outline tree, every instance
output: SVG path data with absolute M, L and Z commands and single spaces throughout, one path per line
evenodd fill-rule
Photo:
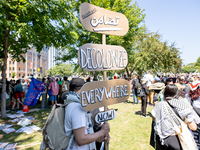
M 171 71 L 174 67 L 175 69 L 180 68 L 182 62 L 180 58 L 180 54 L 179 50 L 175 47 L 175 43 L 170 44 L 169 46 L 167 42 L 162 42 L 161 35 L 158 34 L 153 32 L 149 33 L 146 31 L 144 35 L 138 36 L 137 39 L 135 46 L 135 51 L 133 51 L 133 55 L 130 56 L 131 58 L 132 63 L 129 64 L 126 69 L 128 75 L 132 74 L 134 70 L 140 74 L 140 75 L 150 69 L 154 72 L 161 71 Z
M 59 75 L 63 77 L 66 76 L 70 76 L 72 73 L 71 69 L 72 71 L 71 65 L 63 64 L 59 64 L 49 70 L 47 70 L 47 73 L 52 76 L 55 75 Z
M 141 9 L 136 2 L 134 4 L 130 4 L 132 0 L 106 0 L 102 1 L 96 0 L 78 0 L 76 4 L 76 8 L 75 9 L 77 13 L 77 18 L 78 18 L 79 12 L 79 8 L 80 4 L 84 2 L 88 2 L 97 6 L 102 7 L 109 10 L 117 12 L 122 13 L 128 18 L 129 24 L 129 29 L 128 33 L 124 36 L 118 36 L 106 35 L 106 44 L 109 45 L 117 45 L 121 46 L 125 48 L 128 54 L 128 59 L 130 64 L 132 62 L 131 59 L 134 52 L 133 46 L 134 46 L 135 39 L 138 35 L 142 35 L 143 34 L 145 25 L 141 24 L 145 16 L 145 15 Z M 102 34 L 100 34 L 92 32 L 87 31 L 82 25 L 78 19 L 77 19 L 76 26 L 77 26 L 76 30 L 78 36 L 79 34 L 78 40 L 75 46 L 73 47 L 79 47 L 83 45 L 84 44 L 89 43 L 102 44 Z M 68 48 L 69 53 L 60 57 L 60 59 L 64 61 L 74 59 L 72 58 L 77 58 L 77 49 L 73 48 L 66 47 L 67 50 Z
M 197 62 L 193 65 L 198 68 L 200 67 L 200 56 L 197 60 Z
M 195 66 L 195 63 L 191 63 L 187 65 L 182 68 L 182 72 L 184 73 L 188 73 L 193 72 L 196 70 L 194 64 Z
M 70 45 L 76 42 L 77 35 L 73 32 L 75 25 L 73 24 L 74 18 L 72 7 L 74 5 L 74 1 L 68 0 L 20 0 L 1 0 L 0 3 L 0 60 L 0 65 L 2 69 L 3 80 L 2 93 L 2 100 L 1 107 L 2 117 L 6 117 L 6 99 L 5 101 L 6 93 L 6 74 L 5 74 L 7 63 L 7 57 L 8 53 L 11 54 L 15 61 L 20 61 L 20 59 L 26 60 L 21 55 L 25 54 L 30 47 L 35 47 L 39 53 L 42 49 L 44 45 L 49 46 L 53 46 L 57 48 L 61 46 Z
M 15 78 L 16 74 L 17 76 L 16 72 L 12 72 L 11 76 L 12 74 L 12 78 Z

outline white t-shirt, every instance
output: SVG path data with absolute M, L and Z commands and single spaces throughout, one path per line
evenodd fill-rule
M 148 88 L 151 84 L 152 86 L 152 81 L 154 81 L 153 75 L 149 74 L 147 74 L 143 77 L 146 78 L 148 80 L 147 82 L 147 86 Z
M 74 129 L 77 129 L 82 127 L 86 127 L 86 111 L 82 108 L 81 104 L 77 103 L 70 103 L 69 105 L 65 107 L 65 122 L 64 120 L 65 132 L 68 137 Z M 78 146 L 76 142 L 75 141 L 72 149 L 70 149 L 70 144 L 71 146 L 72 139 L 70 139 L 69 145 L 66 150 L 87 150 L 89 149 L 89 145 Z M 85 129 L 85 134 L 88 134 L 86 128 Z

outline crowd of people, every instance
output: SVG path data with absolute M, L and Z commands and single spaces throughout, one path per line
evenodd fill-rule
M 141 99 L 141 117 L 147 118 L 146 110 L 148 105 L 154 107 L 151 113 L 152 117 L 152 125 L 151 144 L 155 149 L 162 150 L 169 149 L 176 150 L 183 149 L 183 141 L 181 141 L 177 130 L 188 130 L 191 132 L 187 132 L 187 137 L 190 142 L 186 142 L 186 146 L 194 147 L 190 149 L 195 149 L 200 143 L 198 140 L 194 140 L 193 135 L 197 131 L 200 120 L 199 116 L 200 114 L 200 77 L 198 73 L 188 74 L 176 74 L 162 75 L 158 74 L 154 76 L 151 71 L 150 71 L 142 76 L 132 75 L 132 79 L 123 77 L 130 82 L 133 96 L 133 104 L 139 104 Z M 102 78 L 92 78 L 88 76 L 86 79 L 74 78 L 68 81 L 68 77 L 48 77 L 41 80 L 46 85 L 41 97 L 41 108 L 46 109 L 47 105 L 52 106 L 58 103 L 67 104 L 65 108 L 65 120 L 64 124 L 66 135 L 69 136 L 73 131 L 73 135 L 75 138 L 75 143 L 71 140 L 72 148 L 77 149 L 92 147 L 96 146 L 91 142 L 97 141 L 101 142 L 105 140 L 105 137 L 109 137 L 108 133 L 110 132 L 109 124 L 102 125 L 95 131 L 88 126 L 89 117 L 88 112 L 84 111 L 80 103 L 80 88 L 87 82 L 102 80 Z M 15 82 L 14 80 L 6 81 L 6 91 L 10 96 L 11 106 L 11 110 L 19 109 L 22 107 L 22 104 L 30 85 L 31 79 L 19 80 Z M 117 79 L 121 77 L 113 76 L 113 78 L 108 78 L 108 80 Z M 188 127 L 186 128 L 181 127 L 184 123 Z
M 148 117 L 146 114 L 146 109 L 147 105 L 154 107 L 151 113 L 152 117 L 152 122 L 151 145 L 157 150 L 183 150 L 181 149 L 195 150 L 200 148 L 200 142 L 198 137 L 200 137 L 198 127 L 200 124 L 200 79 L 199 73 L 170 75 L 166 76 L 157 74 L 154 78 L 151 71 L 147 71 L 149 72 L 141 77 L 133 75 L 131 80 L 133 95 L 133 103 L 138 105 L 138 97 L 140 97 L 142 102 L 141 109 L 141 117 Z M 199 136 L 194 136 L 196 134 Z

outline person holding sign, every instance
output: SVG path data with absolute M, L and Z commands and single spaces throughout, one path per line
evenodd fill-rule
M 105 136 L 110 132 L 110 127 L 108 123 L 102 125 L 101 130 L 97 132 L 94 133 L 93 128 L 91 117 L 91 113 L 84 110 L 81 105 L 80 100 L 80 92 L 81 88 L 85 83 L 83 79 L 79 78 L 73 78 L 70 84 L 70 89 L 69 94 L 66 94 L 65 99 L 64 105 L 66 105 L 65 110 L 65 118 L 64 122 L 65 132 L 67 136 L 71 136 L 71 138 L 68 146 L 66 150 L 72 150 L 70 149 L 77 150 L 96 150 L 95 141 L 102 142 L 105 140 Z

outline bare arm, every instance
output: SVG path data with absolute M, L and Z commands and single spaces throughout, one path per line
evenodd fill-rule
M 76 143 L 80 146 L 85 145 L 91 143 L 95 141 L 101 137 L 104 136 L 109 133 L 110 129 L 109 124 L 107 123 L 105 124 L 103 124 L 101 130 L 92 134 L 85 134 L 85 127 L 77 128 L 79 129 L 74 129 L 73 132 L 75 137 Z

